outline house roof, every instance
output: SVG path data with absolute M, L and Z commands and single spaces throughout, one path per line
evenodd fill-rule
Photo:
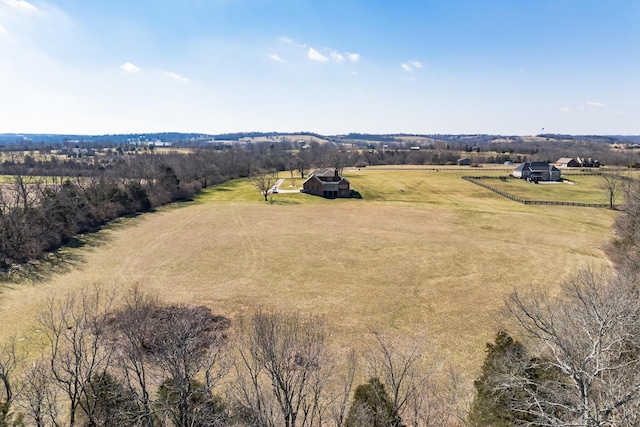
M 570 163 L 568 162 L 575 160 L 572 158 L 565 158 L 567 157 L 558 159 L 556 163 Z
M 319 177 L 333 177 L 337 174 L 337 170 L 332 168 L 326 168 L 322 169 L 318 169 L 314 171 L 309 174 L 307 179 L 303 183 L 303 185 L 311 180 L 319 181 L 323 185 L 336 184 L 342 182 L 351 183 L 347 179 L 339 175 L 340 181 L 329 182 L 321 180 Z
M 514 171 L 522 171 L 526 170 L 537 171 L 560 171 L 554 166 L 550 165 L 546 162 L 530 162 L 528 163 L 522 163 L 515 168 Z
M 316 176 L 330 176 L 332 177 L 336 175 L 336 169 L 330 168 L 326 168 L 322 169 L 318 169 L 312 172 L 311 175 Z

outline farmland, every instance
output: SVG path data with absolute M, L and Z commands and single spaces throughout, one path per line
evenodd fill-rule
M 82 237 L 76 246 L 62 249 L 54 266 L 44 265 L 1 285 L 0 303 L 1 340 L 12 334 L 32 334 L 35 316 L 42 310 L 47 297 L 95 283 L 124 290 L 135 284 L 166 302 L 200 303 L 234 319 L 259 307 L 323 314 L 333 327 L 333 342 L 339 347 L 360 347 L 372 328 L 410 337 L 424 331 L 435 352 L 474 374 L 482 362 L 484 343 L 492 338 L 504 294 L 515 288 L 534 286 L 554 289 L 578 267 L 605 265 L 602 248 L 611 236 L 612 210 L 522 205 L 460 179 L 464 172 L 443 169 L 394 171 L 368 168 L 344 173 L 363 199 L 327 200 L 302 194 L 277 194 L 266 204 L 249 180 L 237 180 L 206 190 L 192 202 L 178 203 L 153 212 L 118 221 L 96 233 Z M 575 197 L 604 199 L 596 183 L 587 180 L 576 186 L 562 185 L 564 191 L 591 189 L 592 195 Z M 529 188 L 542 191 L 553 186 L 523 184 L 522 193 Z

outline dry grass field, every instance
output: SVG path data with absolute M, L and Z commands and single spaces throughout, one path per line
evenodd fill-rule
M 335 345 L 361 347 L 367 342 L 370 329 L 374 328 L 409 337 L 424 331 L 436 352 L 473 375 L 482 363 L 485 343 L 493 337 L 504 295 L 513 289 L 533 286 L 556 289 L 563 280 L 580 266 L 605 264 L 601 249 L 610 237 L 614 212 L 603 209 L 520 205 L 461 179 L 463 171 L 388 171 L 369 169 L 347 171 L 346 175 L 363 199 L 327 200 L 303 194 L 276 194 L 268 204 L 248 181 L 239 180 L 206 191 L 193 202 L 175 204 L 154 212 L 122 220 L 93 235 L 83 237 L 84 246 L 60 250 L 61 262 L 52 268 L 44 267 L 25 274 L 19 281 L 0 283 L 0 340 L 12 334 L 27 335 L 33 330 L 35 316 L 41 311 L 46 298 L 94 283 L 125 290 L 134 284 L 168 302 L 207 304 L 216 312 L 235 318 L 258 307 L 321 314 L 333 325 Z

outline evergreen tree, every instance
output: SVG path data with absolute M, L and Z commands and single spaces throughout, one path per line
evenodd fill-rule
M 514 390 L 508 387 L 501 387 L 503 377 L 515 371 L 522 371 L 521 367 L 525 365 L 527 357 L 525 347 L 502 330 L 497 333 L 494 344 L 486 343 L 486 357 L 480 377 L 473 382 L 476 390 L 476 395 L 468 415 L 468 425 L 480 427 L 487 426 L 495 427 L 512 426 L 521 415 L 514 411 L 514 401 L 523 390 Z
M 130 426 L 135 424 L 139 411 L 132 392 L 128 390 L 115 378 L 107 372 L 102 372 L 94 375 L 91 380 L 86 393 L 80 404 L 84 413 L 79 417 L 84 425 L 91 426 L 118 427 Z
M 156 403 L 156 407 L 173 426 L 180 427 L 196 426 L 209 427 L 220 427 L 227 424 L 227 414 L 225 406 L 222 399 L 211 394 L 205 385 L 195 380 L 191 381 L 187 390 L 176 387 L 175 381 L 169 378 L 162 383 L 158 391 L 158 398 Z M 180 393 L 187 393 L 186 399 L 181 398 Z M 160 425 L 163 425 L 162 420 L 158 420 Z
M 394 408 L 390 398 L 382 382 L 378 378 L 374 377 L 369 379 L 367 383 L 359 385 L 355 390 L 353 402 L 348 414 L 345 425 L 347 427 L 403 427 L 401 419 L 398 413 Z

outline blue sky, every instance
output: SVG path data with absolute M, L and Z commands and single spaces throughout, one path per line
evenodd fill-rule
M 90 134 L 176 131 L 214 133 L 245 131 L 307 131 L 329 134 L 353 132 L 378 133 L 481 133 L 529 135 L 544 132 L 582 134 L 640 134 L 640 0 L 451 0 L 445 1 L 305 0 L 0 0 L 0 132 L 86 133 Z

